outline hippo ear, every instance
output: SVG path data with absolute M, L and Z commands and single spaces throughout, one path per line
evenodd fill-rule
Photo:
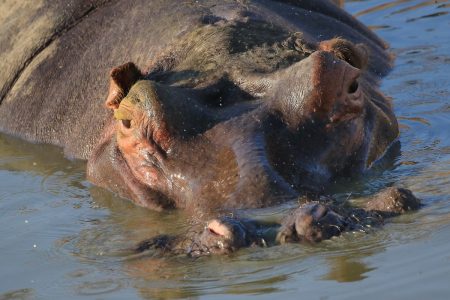
M 340 59 L 345 61 L 354 67 L 361 69 L 365 68 L 368 64 L 369 52 L 368 48 L 363 44 L 356 44 L 356 45 L 349 41 L 341 38 L 334 38 L 334 39 L 323 41 L 319 44 L 319 49 L 325 51 L 333 53 L 336 57 Z
M 111 70 L 110 75 L 110 84 L 108 96 L 105 105 L 109 108 L 114 110 L 118 108 L 121 101 L 126 95 L 135 82 L 136 82 L 144 76 L 134 63 L 130 62 L 119 66 Z

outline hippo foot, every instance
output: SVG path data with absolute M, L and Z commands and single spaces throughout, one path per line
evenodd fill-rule
M 229 254 L 241 248 L 254 246 L 260 244 L 258 240 L 254 226 L 250 223 L 246 223 L 245 220 L 240 220 L 228 217 L 221 217 L 209 221 L 201 233 L 196 238 L 196 243 L 187 251 L 190 256 L 198 256 L 206 254 Z
M 339 236 L 347 227 L 347 223 L 346 219 L 335 211 L 329 206 L 315 202 L 311 202 L 302 205 L 283 221 L 277 236 L 277 241 L 280 243 L 293 242 L 310 242 L 314 243 L 331 238 L 335 236 Z
M 372 211 L 378 213 L 384 217 L 391 217 L 405 213 L 405 212 L 417 210 L 421 207 L 421 203 L 419 199 L 415 197 L 411 191 L 407 189 L 401 188 L 391 187 L 387 188 L 373 196 L 367 204 L 365 209 L 368 211 Z
M 172 254 L 181 254 L 196 257 L 208 255 L 225 254 L 230 254 L 241 248 L 265 244 L 262 239 L 257 237 L 257 228 L 249 222 L 228 217 L 221 217 L 209 221 L 203 229 L 199 231 L 190 231 L 187 235 L 174 237 L 165 235 L 157 236 L 139 243 L 135 250 L 137 252 L 143 252 L 149 250 L 156 250 L 163 254 L 169 253 Z

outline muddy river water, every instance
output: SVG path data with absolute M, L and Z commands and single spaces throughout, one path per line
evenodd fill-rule
M 189 226 L 188 219 L 182 212 L 155 213 L 138 207 L 88 183 L 85 178 L 85 163 L 65 159 L 59 148 L 42 145 L 34 145 L 0 134 L 0 299 L 101 299 L 206 298 L 223 299 L 235 296 L 239 298 L 332 299 L 449 299 L 450 287 L 450 1 L 378 0 L 345 1 L 343 6 L 387 41 L 396 57 L 395 68 L 383 81 L 382 90 L 393 99 L 401 127 L 401 149 L 393 161 L 362 178 L 336 184 L 333 189 L 339 199 L 356 199 L 390 185 L 402 186 L 413 190 L 426 204 L 420 211 L 397 218 L 382 228 L 372 230 L 367 233 L 353 232 L 317 245 L 292 245 L 242 250 L 231 256 L 190 259 L 182 257 L 162 258 L 151 256 L 133 257 L 125 250 L 143 239 L 161 233 L 181 232 Z M 259 216 L 268 217 L 286 213 L 287 207 L 258 211 Z

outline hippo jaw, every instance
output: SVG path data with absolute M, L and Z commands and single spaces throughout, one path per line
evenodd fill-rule
M 88 161 L 87 168 L 87 179 L 98 186 L 111 190 L 120 196 L 131 200 L 137 205 L 158 211 L 175 207 L 175 203 L 164 194 L 139 181 L 135 176 L 133 171 L 124 157 L 118 146 L 114 135 L 109 136 L 109 138 L 103 139 L 99 144 Z M 115 126 L 110 126 L 109 131 L 115 132 L 111 129 Z

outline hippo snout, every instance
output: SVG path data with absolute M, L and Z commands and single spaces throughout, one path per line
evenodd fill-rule
M 277 74 L 277 83 L 274 88 L 273 93 L 270 97 L 272 109 L 279 112 L 284 121 L 290 128 L 295 129 L 307 122 L 337 123 L 349 120 L 362 114 L 364 105 L 363 95 L 359 80 L 361 70 L 338 58 L 328 51 L 316 51 L 307 58 Z

